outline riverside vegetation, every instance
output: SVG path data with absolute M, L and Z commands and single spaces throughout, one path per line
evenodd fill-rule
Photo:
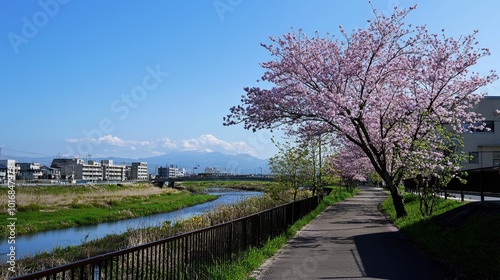
M 16 187 L 16 201 L 17 217 L 16 229 L 18 234 L 32 233 L 81 225 L 87 225 L 120 220 L 173 211 L 178 209 L 216 199 L 217 196 L 202 194 L 193 194 L 172 189 L 156 187 L 146 183 L 131 183 L 133 184 L 102 185 L 52 186 L 36 186 Z M 7 200 L 1 200 L 0 205 L 0 219 L 4 220 L 8 217 L 7 210 Z M 1 234 L 5 236 L 7 230 L 4 226 L 1 230 Z M 8 193 L 5 188 L 4 193 Z
M 231 205 L 220 206 L 210 212 L 184 220 L 172 222 L 168 221 L 159 227 L 149 227 L 138 229 L 129 229 L 126 233 L 109 235 L 101 239 L 88 241 L 83 239 L 81 245 L 62 248 L 57 248 L 51 252 L 45 252 L 29 257 L 24 258 L 17 261 L 17 274 L 22 275 L 56 266 L 105 253 L 139 245 L 163 238 L 229 221 L 256 213 L 282 204 L 292 199 L 292 194 L 283 193 L 279 200 L 273 199 L 273 195 L 267 194 L 261 197 L 253 197 Z M 138 189 L 150 193 L 149 199 L 145 198 L 140 204 L 147 205 L 150 199 L 157 200 L 156 196 L 175 197 L 176 195 L 183 196 L 189 196 L 188 192 L 181 192 L 167 188 L 161 189 L 148 186 L 104 186 L 107 191 L 101 190 L 99 195 L 90 196 L 88 188 L 98 188 L 89 186 L 75 191 L 81 195 L 85 193 L 91 197 L 99 197 L 98 201 L 109 201 L 109 196 L 105 200 L 103 193 L 115 193 L 122 188 L 120 194 L 133 193 L 137 196 Z M 273 190 L 272 183 L 248 182 L 247 188 Z M 234 187 L 241 183 L 229 183 L 215 184 L 219 186 Z M 210 184 L 204 183 L 192 187 L 201 191 Z M 310 196 L 310 191 L 302 191 L 299 196 L 304 197 Z M 44 190 L 43 192 L 59 192 L 52 190 Z M 85 209 L 85 207 L 78 207 L 75 209 Z M 130 195 L 134 200 L 139 198 Z M 4 268 L 2 263 L 0 269 Z
M 405 203 L 408 210 L 408 216 L 396 219 L 396 212 L 391 201 L 387 200 L 383 205 L 384 211 L 389 214 L 394 223 L 409 239 L 444 266 L 459 279 L 500 279 L 500 259 L 498 243 L 500 239 L 500 215 L 498 211 L 485 211 L 478 215 L 460 215 L 460 207 L 465 204 L 455 200 L 438 199 L 434 212 L 431 216 L 423 217 L 420 212 L 418 195 L 405 194 Z

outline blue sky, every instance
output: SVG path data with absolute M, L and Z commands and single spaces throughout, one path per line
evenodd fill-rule
M 370 6 L 366 0 L 342 1 L 338 0 L 290 1 L 238 0 L 104 1 L 52 0 L 26 1 L 2 0 L 0 4 L 0 79 L 2 123 L 0 131 L 0 146 L 3 154 L 27 156 L 86 156 L 90 153 L 94 157 L 116 156 L 138 158 L 185 150 L 214 151 L 232 154 L 243 152 L 267 159 L 276 152 L 268 131 L 253 133 L 240 126 L 224 127 L 221 122 L 231 106 L 239 104 L 244 86 L 254 86 L 263 73 L 258 64 L 271 58 L 259 43 L 269 43 L 268 36 L 278 36 L 289 31 L 291 27 L 301 28 L 311 36 L 313 32 L 338 34 L 339 24 L 348 30 L 366 26 L 366 20 L 372 18 Z M 483 73 L 500 65 L 500 43 L 497 29 L 500 1 L 440 1 L 374 0 L 374 6 L 381 11 L 390 11 L 394 5 L 407 7 L 416 3 L 418 7 L 408 19 L 408 23 L 427 24 L 429 29 L 436 32 L 444 28 L 449 36 L 466 35 L 479 28 L 480 46 L 491 48 L 492 56 L 483 59 L 477 69 Z M 486 88 L 490 95 L 500 95 L 500 89 L 497 83 Z

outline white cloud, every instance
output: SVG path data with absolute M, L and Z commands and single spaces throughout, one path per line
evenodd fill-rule
M 116 136 L 106 135 L 96 138 L 67 139 L 66 142 L 74 144 L 83 143 L 91 143 L 94 149 L 104 151 L 108 149 L 118 152 L 116 149 L 123 149 L 137 153 L 139 152 L 145 156 L 161 155 L 169 151 L 189 151 L 212 152 L 218 152 L 226 154 L 237 154 L 244 153 L 252 155 L 256 155 L 256 149 L 245 142 L 229 142 L 221 140 L 210 134 L 206 134 L 196 138 L 178 141 L 172 140 L 166 137 L 159 140 L 149 141 L 125 140 Z
M 155 145 L 153 144 L 155 143 L 148 141 L 140 141 L 128 140 L 124 140 L 116 136 L 109 135 L 105 135 L 98 138 L 91 138 L 71 139 L 67 139 L 66 142 L 73 143 L 81 143 L 85 142 L 90 143 L 96 145 L 104 144 L 108 144 L 112 146 L 124 147 L 128 147 L 133 148 L 136 146 L 141 146 L 146 147 Z
M 181 141 L 183 150 L 194 151 L 219 152 L 229 154 L 235 154 L 246 153 L 251 155 L 255 155 L 255 149 L 249 145 L 243 142 L 228 142 L 221 140 L 210 134 L 206 134 L 199 137 Z
M 178 146 L 175 142 L 171 140 L 167 137 L 162 139 L 161 140 L 161 146 L 165 148 L 174 150 L 178 148 Z

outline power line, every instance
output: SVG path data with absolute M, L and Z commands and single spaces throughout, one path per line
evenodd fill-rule
M 19 153 L 35 155 L 48 156 L 48 155 L 40 153 L 27 151 L 12 149 L 7 148 L 3 147 L 4 148 L 0 148 L 0 157 L 1 155 L 1 149 L 12 152 L 16 152 Z

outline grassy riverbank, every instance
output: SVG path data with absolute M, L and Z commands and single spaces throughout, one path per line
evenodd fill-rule
M 135 184 L 113 185 L 56 186 L 22 187 L 16 187 L 16 226 L 17 234 L 34 233 L 54 229 L 64 228 L 81 225 L 87 225 L 173 211 L 179 209 L 208 201 L 217 198 L 216 196 L 201 194 L 193 194 L 170 189 L 163 189 L 144 183 L 133 183 Z M 7 220 L 7 200 L 3 200 L 0 204 L 0 219 Z M 6 236 L 6 228 L 1 229 L 1 235 Z M 7 189 L 1 188 L 0 192 L 7 193 Z
M 470 206 L 459 208 L 465 204 L 456 201 L 440 199 L 436 207 L 432 217 L 423 218 L 420 213 L 418 196 L 413 195 L 405 195 L 405 202 L 408 213 L 407 217 L 395 219 L 396 215 L 391 199 L 389 199 L 384 203 L 383 208 L 390 216 L 396 226 L 409 238 L 427 253 L 438 261 L 452 273 L 456 273 L 457 278 L 470 279 L 500 279 L 500 258 L 498 242 L 500 238 L 500 216 L 495 209 L 488 209 L 470 214 L 462 213 Z
M 282 201 L 273 200 L 268 194 L 261 197 L 253 197 L 231 205 L 220 206 L 209 212 L 186 220 L 171 222 L 166 222 L 160 227 L 151 227 L 139 229 L 131 229 L 122 234 L 113 235 L 109 235 L 101 239 L 89 241 L 83 240 L 82 244 L 78 246 L 72 246 L 64 248 L 58 248 L 51 252 L 38 254 L 38 255 L 21 259 L 16 262 L 18 275 L 22 275 L 56 266 L 105 253 L 139 245 L 171 236 L 222 223 L 253 214 L 282 204 Z M 0 264 L 0 270 L 7 272 L 5 268 L 6 264 Z M 300 194 L 300 197 L 311 195 L 306 191 Z
M 177 182 L 176 186 L 185 188 L 190 191 L 196 193 L 205 191 L 210 188 L 214 188 L 218 187 L 239 189 L 243 190 L 256 191 L 261 191 L 265 192 L 277 185 L 278 184 L 274 182 L 258 181 L 185 181 L 183 182 Z

